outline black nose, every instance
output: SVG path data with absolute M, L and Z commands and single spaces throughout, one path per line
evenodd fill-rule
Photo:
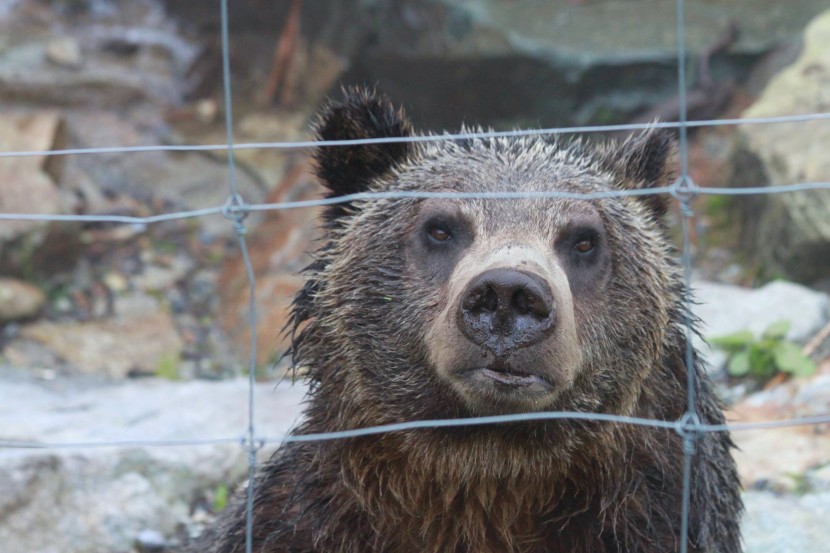
M 551 333 L 555 323 L 555 302 L 549 285 L 543 278 L 535 274 L 511 269 L 501 268 L 488 270 L 474 278 L 468 285 L 461 298 L 457 321 L 462 333 L 475 343 L 489 349 L 498 357 L 515 350 L 534 344 Z

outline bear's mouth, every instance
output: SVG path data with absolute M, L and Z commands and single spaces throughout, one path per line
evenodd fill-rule
M 496 363 L 488 367 L 473 368 L 463 372 L 460 376 L 464 379 L 475 385 L 493 386 L 497 389 L 508 391 L 517 391 L 527 393 L 550 393 L 554 387 L 549 381 L 539 375 L 517 369 L 502 363 Z

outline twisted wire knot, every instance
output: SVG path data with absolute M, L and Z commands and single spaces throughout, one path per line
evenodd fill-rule
M 247 209 L 247 205 L 239 193 L 232 193 L 225 202 L 222 208 L 222 215 L 227 219 L 233 222 L 234 232 L 239 236 L 244 236 L 248 231 L 244 225 L 244 221 L 249 214 Z
M 239 445 L 251 453 L 254 453 L 262 449 L 265 445 L 265 440 L 261 438 L 252 438 L 247 435 L 239 438 Z
M 682 175 L 671 185 L 671 195 L 678 200 L 680 204 L 681 214 L 685 217 L 691 217 L 693 214 L 690 203 L 700 194 L 697 185 L 689 175 Z
M 674 429 L 677 433 L 684 441 L 684 453 L 690 455 L 695 452 L 695 441 L 703 434 L 702 423 L 697 413 L 692 411 L 688 411 L 679 419 L 675 423 Z

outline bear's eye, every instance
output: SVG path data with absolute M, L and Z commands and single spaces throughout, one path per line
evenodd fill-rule
M 428 235 L 433 241 L 441 243 L 449 241 L 452 237 L 449 231 L 443 228 L 439 227 L 433 227 L 428 230 Z
M 575 243 L 573 247 L 575 251 L 581 254 L 587 254 L 591 252 L 595 249 L 595 241 L 591 238 L 585 238 Z

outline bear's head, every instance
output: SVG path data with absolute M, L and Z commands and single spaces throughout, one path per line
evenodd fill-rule
M 550 410 L 593 411 L 630 414 L 646 382 L 666 354 L 670 334 L 677 331 L 681 284 L 660 221 L 666 210 L 665 199 L 656 195 L 608 196 L 609 191 L 649 189 L 671 183 L 675 152 L 674 140 L 662 132 L 651 129 L 623 143 L 594 147 L 538 137 L 469 139 L 320 146 L 316 152 L 318 175 L 333 196 L 358 195 L 326 209 L 323 241 L 294 305 L 294 362 L 309 370 L 313 390 L 361 415 L 365 424 L 407 420 Z M 347 91 L 344 101 L 328 105 L 316 125 L 320 140 L 341 140 L 414 136 L 410 123 L 387 99 L 364 91 Z M 508 193 L 510 198 L 428 197 L 431 193 Z M 395 193 L 368 198 L 360 193 Z M 586 194 L 605 196 L 586 199 L 575 196 Z M 544 196 L 551 191 L 564 193 L 559 197 Z

